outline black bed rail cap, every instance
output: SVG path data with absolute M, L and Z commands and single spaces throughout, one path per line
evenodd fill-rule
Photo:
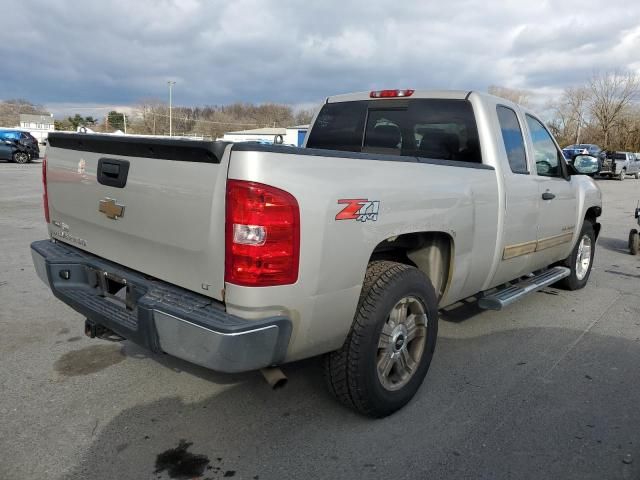
M 157 137 L 132 136 L 101 134 L 93 134 L 53 132 L 48 135 L 48 143 L 51 147 L 72 150 L 131 157 L 155 158 L 161 160 L 167 160 L 206 163 L 220 163 L 225 149 L 229 142 L 196 140 L 170 137 L 166 138 Z

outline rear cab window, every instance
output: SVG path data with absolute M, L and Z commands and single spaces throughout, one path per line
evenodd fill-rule
M 325 104 L 320 112 L 310 134 L 306 147 L 378 154 L 386 154 L 435 159 L 482 163 L 482 159 L 476 121 L 471 103 L 466 100 L 446 99 L 404 99 L 392 100 L 357 101 Z

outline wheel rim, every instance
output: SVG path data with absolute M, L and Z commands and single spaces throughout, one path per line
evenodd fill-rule
M 581 239 L 578 248 L 576 259 L 576 276 L 578 280 L 583 280 L 586 276 L 590 266 L 591 262 L 591 255 L 592 245 L 591 238 L 585 234 Z
M 17 153 L 15 158 L 17 163 L 26 163 L 28 159 L 28 156 L 24 153 Z
M 379 338 L 377 360 L 377 372 L 380 383 L 386 390 L 395 391 L 406 385 L 418 369 L 424 352 L 426 343 L 428 318 L 423 303 L 415 297 L 407 296 L 398 301 L 392 309 L 383 327 Z

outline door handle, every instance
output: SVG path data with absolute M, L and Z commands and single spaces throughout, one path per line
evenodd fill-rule
M 97 179 L 100 184 L 117 188 L 124 188 L 127 181 L 129 166 L 129 161 L 116 159 L 100 158 L 98 162 Z
M 547 191 L 542 194 L 542 199 L 545 200 L 551 200 L 555 198 L 555 195 L 552 193 Z

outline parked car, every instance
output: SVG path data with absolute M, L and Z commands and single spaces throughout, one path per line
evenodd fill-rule
M 633 175 L 636 179 L 640 178 L 640 157 L 637 157 L 636 154 L 629 152 L 607 152 L 606 157 L 602 164 L 600 171 L 600 176 L 612 178 L 614 177 L 621 181 L 624 180 L 627 175 Z
M 422 383 L 435 352 L 439 309 L 478 294 L 480 308 L 499 310 L 548 284 L 560 284 L 571 291 L 583 288 L 591 275 L 603 197 L 595 181 L 581 173 L 595 172 L 594 156 L 577 156 L 573 166 L 566 163 L 561 150 L 539 117 L 512 102 L 480 92 L 385 90 L 327 97 L 310 130 L 303 148 L 162 138 L 51 132 L 43 173 L 43 203 L 50 238 L 30 245 L 36 272 L 58 298 L 85 316 L 84 332 L 91 337 L 116 334 L 158 352 L 164 352 L 214 370 L 230 372 L 264 369 L 266 378 L 284 363 L 324 354 L 327 386 L 339 401 L 374 418 L 389 415 L 409 402 Z
M 0 130 L 0 140 L 8 140 L 17 142 L 24 146 L 30 156 L 30 159 L 38 159 L 40 156 L 39 144 L 36 138 L 28 132 L 17 130 L 3 129 L 5 130 Z
M 0 160 L 4 160 L 13 161 L 17 163 L 28 163 L 31 159 L 30 155 L 27 150 L 25 146 L 19 143 L 12 140 L 0 140 Z
M 574 144 L 563 148 L 563 153 L 567 159 L 572 161 L 575 156 L 580 155 L 589 155 L 603 159 L 604 159 L 604 152 L 598 145 L 592 144 Z

